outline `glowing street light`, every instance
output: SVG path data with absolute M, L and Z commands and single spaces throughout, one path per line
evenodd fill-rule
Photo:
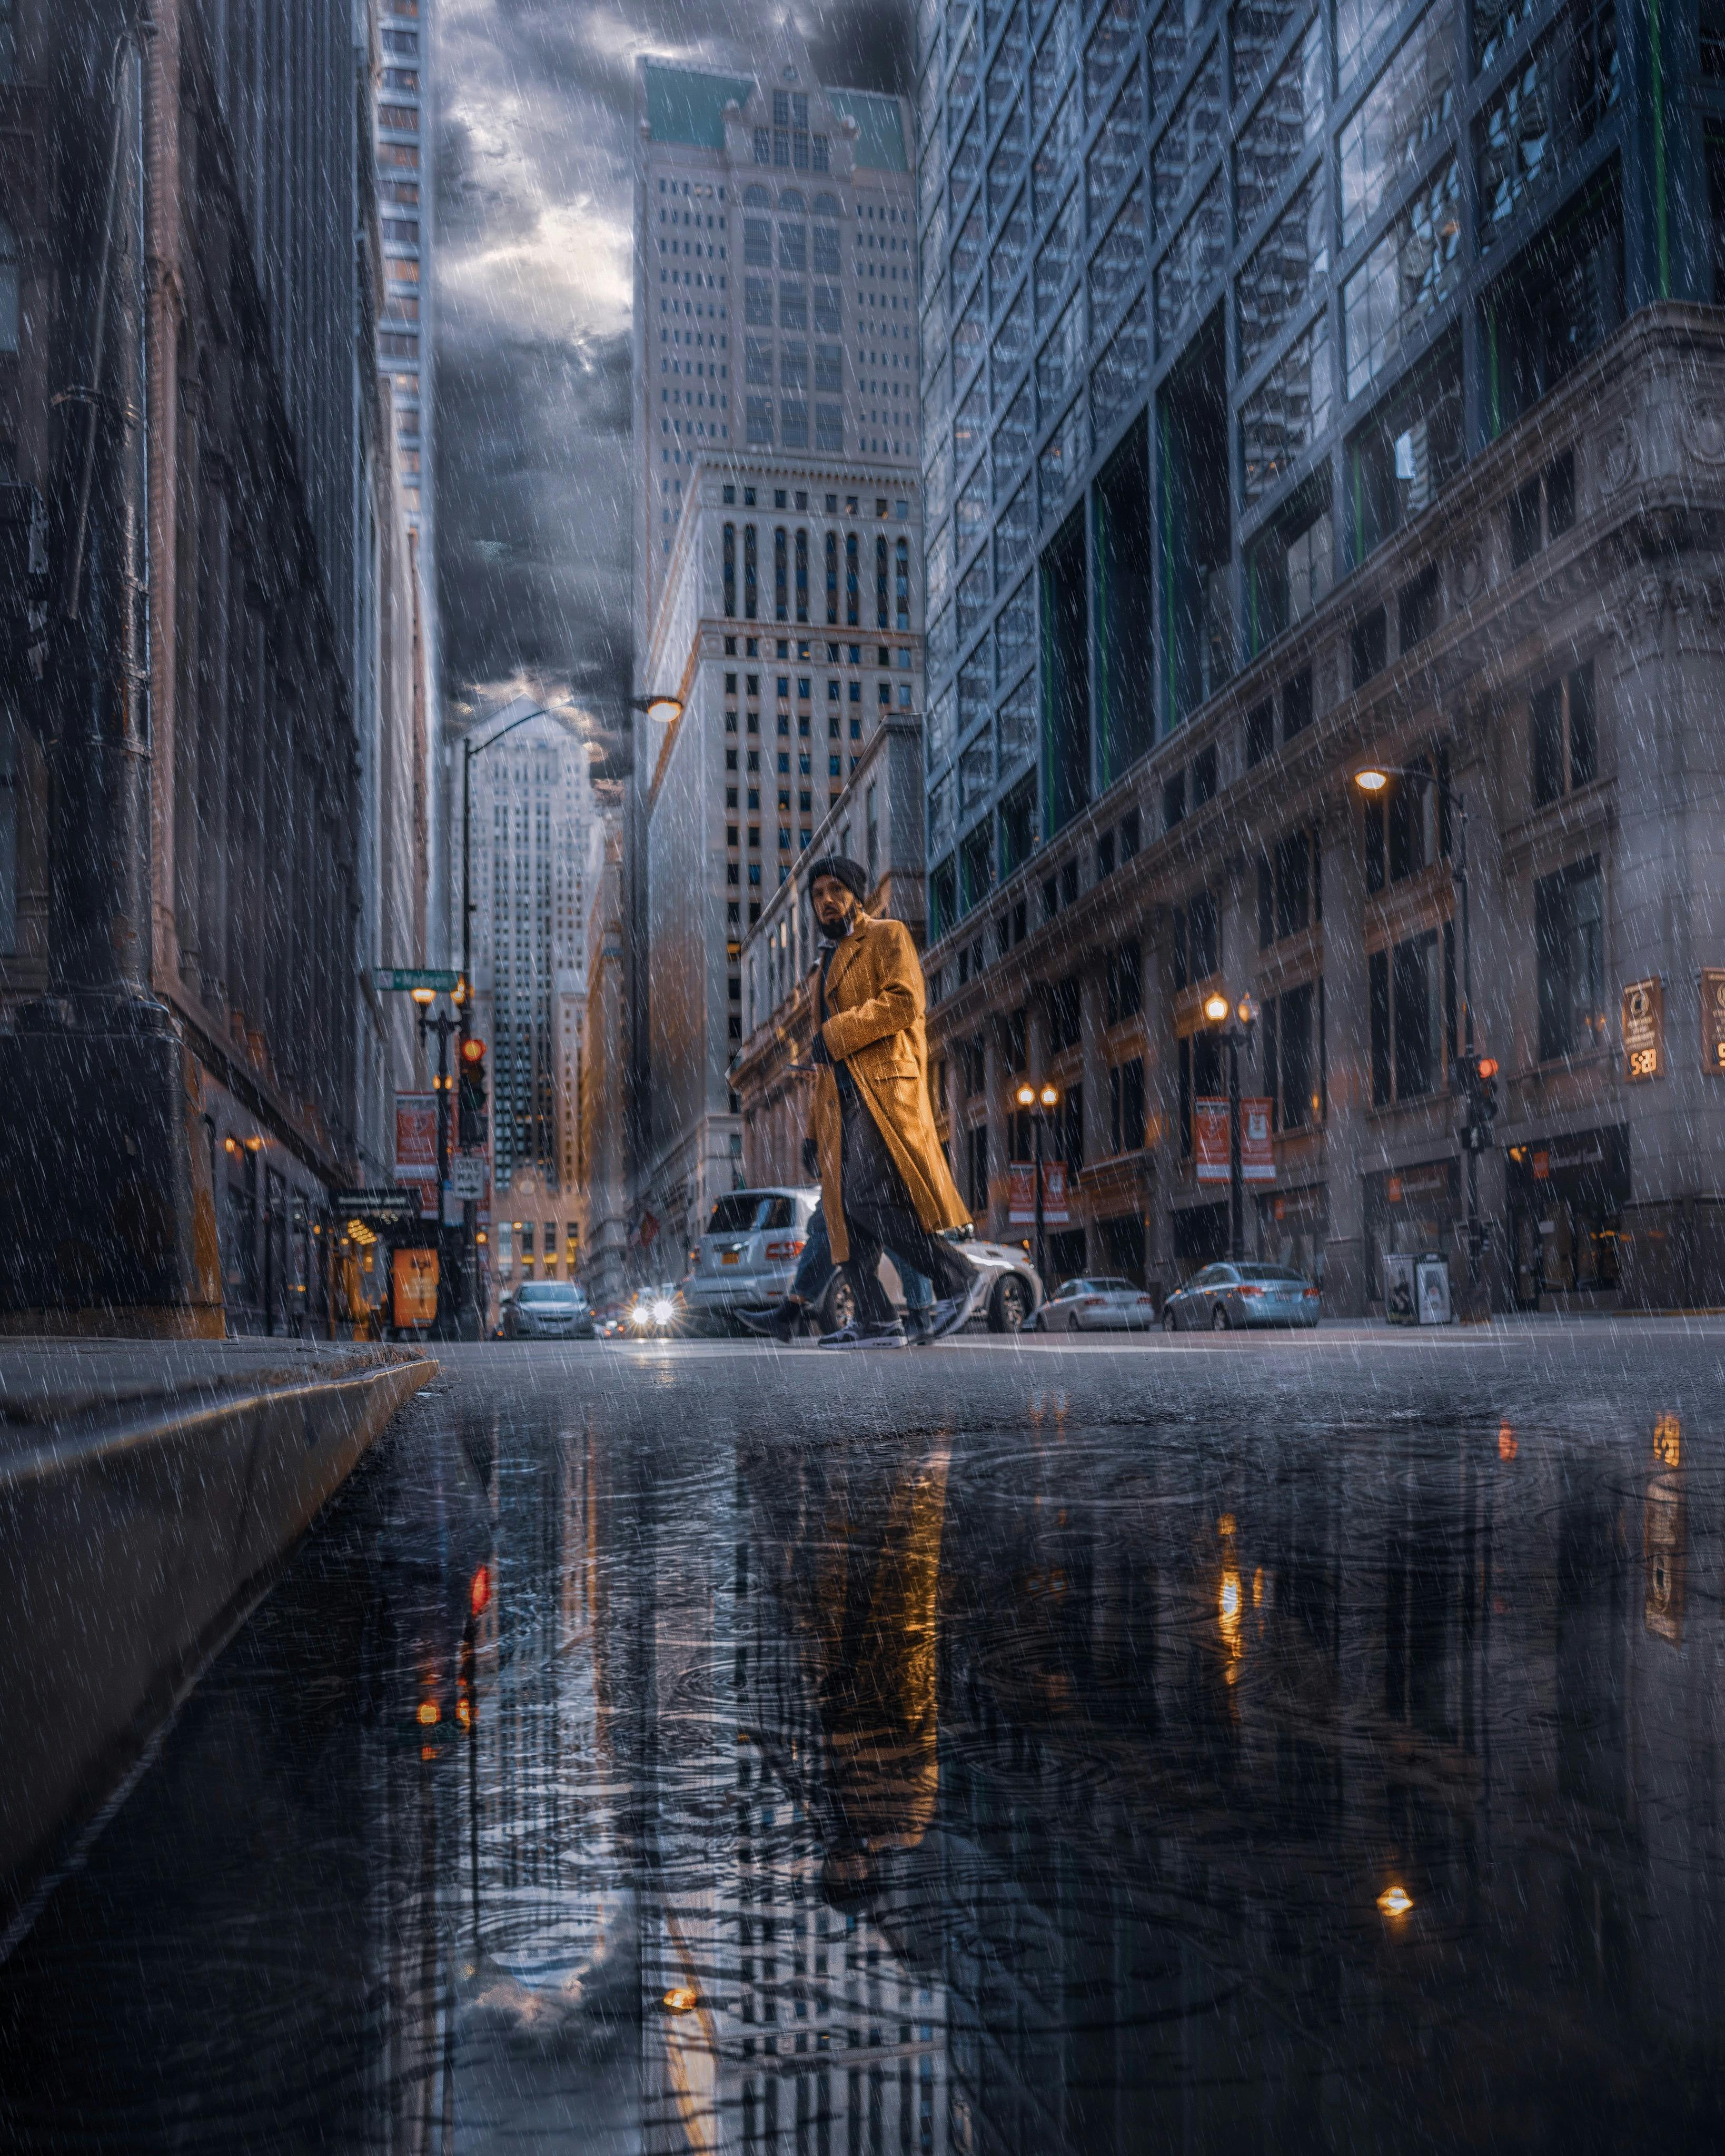
M 1043 1132 L 1061 1097 L 1058 1087 L 1050 1082 L 1045 1082 L 1039 1089 L 1026 1080 L 1017 1087 L 1015 1096 L 1019 1106 L 1029 1115 L 1033 1127 L 1036 1270 L 1046 1291 L 1043 1176 Z
M 1377 1897 L 1377 1907 L 1387 1917 L 1398 1918 L 1408 1914 L 1414 1907 L 1413 1898 L 1401 1884 L 1394 1884 Z

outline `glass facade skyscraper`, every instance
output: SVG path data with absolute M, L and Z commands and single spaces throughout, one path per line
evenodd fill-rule
M 1641 49 L 1612 0 L 1539 6 L 1354 0 L 1245 0 L 937 5 L 925 0 L 918 20 L 919 201 L 930 628 L 930 860 L 947 926 L 1233 676 L 1409 519 L 1640 301 L 1687 288 L 1711 297 L 1711 266 L 1676 206 L 1680 169 L 1706 194 L 1694 126 L 1666 118 L 1664 82 L 1696 31 L 1692 20 Z

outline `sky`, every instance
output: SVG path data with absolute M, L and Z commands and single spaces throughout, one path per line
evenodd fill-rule
M 628 734 L 621 723 L 630 673 L 632 158 L 635 62 L 644 54 L 743 70 L 775 22 L 792 13 L 824 81 L 908 92 L 911 64 L 911 0 L 716 0 L 706 6 L 683 0 L 434 0 L 438 90 L 436 481 L 438 565 L 445 701 L 457 709 L 527 688 L 549 702 L 578 706 L 605 753 L 601 772 L 620 776 Z

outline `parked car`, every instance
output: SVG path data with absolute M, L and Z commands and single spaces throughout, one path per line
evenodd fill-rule
M 1066 1281 L 1043 1306 L 1038 1319 L 1039 1329 L 1045 1332 L 1147 1329 L 1154 1326 L 1157 1318 L 1153 1297 L 1122 1278 L 1111 1277 L 1081 1278 Z
M 638 1290 L 628 1310 L 628 1332 L 634 1338 L 669 1337 L 676 1328 L 683 1311 L 677 1284 L 673 1282 L 648 1284 Z
M 694 1271 L 684 1285 L 685 1299 L 691 1322 L 705 1329 L 728 1329 L 737 1311 L 775 1306 L 788 1292 L 807 1240 L 808 1222 L 820 1199 L 819 1188 L 783 1186 L 731 1192 L 716 1199 L 702 1237 Z
M 983 1309 L 983 1319 L 990 1332 L 1014 1332 L 1033 1327 L 1045 1296 L 1040 1278 L 1022 1250 L 979 1239 L 963 1228 L 947 1231 L 947 1239 L 958 1245 L 971 1264 L 993 1277 Z M 835 1273 L 818 1308 L 817 1321 L 821 1332 L 838 1330 L 855 1315 L 854 1296 L 846 1275 L 841 1270 Z M 903 1288 L 899 1273 L 890 1256 L 883 1260 L 880 1276 L 883 1286 L 896 1305 L 903 1306 Z
M 1164 1330 L 1224 1330 L 1262 1326 L 1317 1327 L 1321 1316 L 1321 1290 L 1294 1269 L 1245 1261 L 1214 1264 L 1204 1268 L 1165 1302 L 1163 1316 Z
M 503 1322 L 503 1336 L 511 1339 L 593 1337 L 595 1333 L 593 1315 L 585 1291 L 577 1283 L 552 1281 L 523 1281 L 510 1301 Z

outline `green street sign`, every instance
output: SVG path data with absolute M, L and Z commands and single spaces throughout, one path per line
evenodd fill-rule
M 374 970 L 374 982 L 379 992 L 410 992 L 415 989 L 430 989 L 439 993 L 451 993 L 459 986 L 461 977 L 458 971 L 431 969 L 380 969 Z

